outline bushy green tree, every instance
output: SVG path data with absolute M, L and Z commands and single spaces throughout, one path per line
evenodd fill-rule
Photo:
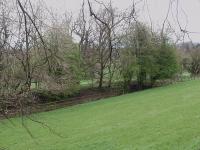
M 157 80 L 169 79 L 173 77 L 178 73 L 179 69 L 178 57 L 177 56 L 175 47 L 169 43 L 161 43 L 161 45 L 156 52 L 155 57 L 155 61 L 157 69 L 155 71 L 151 76 L 151 82 L 153 83 Z
M 162 35 L 162 36 L 158 33 L 153 31 L 147 26 L 145 24 L 139 23 L 134 23 L 128 28 L 124 37 L 124 41 L 125 46 L 123 46 L 127 49 L 130 49 L 131 53 L 130 51 L 129 57 L 125 58 L 125 59 L 130 66 L 130 60 L 136 60 L 136 65 L 132 65 L 137 67 L 137 69 L 134 67 L 137 75 L 137 79 L 139 88 L 143 87 L 145 83 L 149 83 L 154 84 L 156 80 L 160 80 L 172 78 L 178 71 L 178 61 L 176 53 L 176 50 L 172 43 L 170 43 L 167 37 L 168 36 Z M 123 66 L 127 68 L 126 69 L 122 69 L 123 73 L 127 76 L 130 74 L 128 73 L 133 72 L 130 68 L 130 72 L 128 72 L 127 71 L 129 67 Z

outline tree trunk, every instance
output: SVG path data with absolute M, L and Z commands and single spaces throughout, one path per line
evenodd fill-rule
M 102 88 L 103 84 L 103 69 L 101 67 L 100 77 L 99 84 L 99 88 Z

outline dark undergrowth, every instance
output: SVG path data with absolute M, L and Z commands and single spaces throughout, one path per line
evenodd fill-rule
M 65 95 L 64 93 L 59 93 L 55 94 L 52 92 L 39 90 L 35 91 L 33 91 L 33 95 L 35 98 L 35 103 L 28 106 L 27 107 L 29 111 L 27 114 L 29 114 L 37 112 L 49 111 L 61 108 L 66 107 L 72 106 L 93 101 L 100 100 L 104 98 L 112 97 L 135 92 L 144 90 L 148 89 L 167 85 L 171 84 L 176 82 L 169 80 L 165 80 L 167 81 L 158 82 L 153 86 L 149 83 L 145 83 L 142 87 L 137 84 L 137 82 L 134 82 L 125 90 L 120 82 L 114 84 L 112 88 L 104 87 L 100 89 L 96 87 L 91 87 L 83 88 L 74 93 L 69 95 Z M 20 114 L 20 112 L 15 110 L 16 109 L 12 107 L 7 109 L 7 112 L 6 116 L 8 117 L 12 117 L 16 116 Z M 4 118 L 4 116 L 0 116 L 0 118 Z

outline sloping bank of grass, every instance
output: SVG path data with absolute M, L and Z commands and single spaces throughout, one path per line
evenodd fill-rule
M 59 137 L 55 135 L 46 128 L 31 121 L 26 121 L 26 123 L 32 132 L 35 138 L 33 139 L 28 135 L 24 128 L 22 128 L 20 123 L 21 119 L 12 119 L 14 126 L 5 120 L 0 123 L 0 147 L 10 150 L 137 150 L 185 150 L 200 150 L 200 80 L 195 80 L 159 88 L 152 89 L 144 91 L 103 100 L 75 106 L 70 108 L 37 114 L 35 119 L 45 122 L 50 126 L 58 133 L 59 133 L 64 137 Z

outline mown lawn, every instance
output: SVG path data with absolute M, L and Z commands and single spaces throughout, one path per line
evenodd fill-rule
M 62 138 L 52 133 L 49 129 L 31 121 L 25 121 L 34 136 L 32 139 L 21 125 L 21 119 L 12 119 L 14 126 L 6 120 L 0 123 L 0 147 L 5 148 L 8 150 L 151 150 L 200 150 L 200 80 L 195 80 L 159 88 L 153 89 L 140 92 L 89 103 L 69 108 L 57 110 L 50 112 L 41 113 L 37 115 L 34 115 L 34 119 L 44 122 L 53 128 L 56 132 L 61 134 Z

